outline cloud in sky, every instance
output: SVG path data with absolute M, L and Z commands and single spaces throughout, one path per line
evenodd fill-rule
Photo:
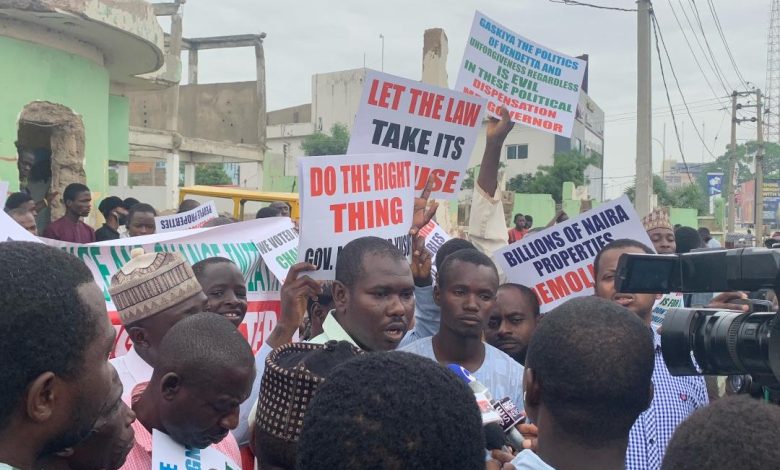
M 269 2 L 253 0 L 190 0 L 184 7 L 185 36 L 196 37 L 267 32 L 265 45 L 269 110 L 311 102 L 311 75 L 360 67 L 381 68 L 381 34 L 385 36 L 384 71 L 418 80 L 421 74 L 423 32 L 426 28 L 443 27 L 449 39 L 448 73 L 450 86 L 454 85 L 474 11 L 479 10 L 522 35 L 569 55 L 590 54 L 590 95 L 606 112 L 605 151 L 606 188 L 608 196 L 617 196 L 635 173 L 636 40 L 637 14 L 564 5 L 543 0 L 457 0 L 398 0 L 388 1 L 362 0 Z M 693 122 L 713 154 L 720 155 L 729 141 L 729 113 L 716 109 L 728 104 L 724 98 L 719 105 L 715 98 L 740 85 L 717 31 L 706 1 L 698 0 L 696 4 L 709 45 L 727 83 L 721 85 L 695 41 L 689 20 L 706 51 L 692 8 L 693 0 L 655 0 L 656 14 L 685 97 L 690 104 L 694 122 L 685 114 L 677 114 L 677 124 L 688 164 L 713 160 L 696 135 Z M 766 41 L 769 16 L 769 1 L 711 0 L 743 77 L 763 89 L 766 72 Z M 256 72 L 252 49 L 201 51 L 199 59 L 199 78 L 202 83 L 253 80 Z M 666 155 L 681 160 L 653 46 L 653 81 L 654 135 L 660 142 L 666 123 Z M 634 9 L 634 0 L 594 0 L 589 3 Z M 666 71 L 672 103 L 683 104 L 668 67 Z M 755 126 L 740 125 L 738 139 L 754 138 Z M 660 172 L 661 144 L 653 143 L 654 168 Z M 691 52 L 671 12 L 676 12 L 696 55 Z M 693 57 L 697 57 L 715 92 L 709 88 Z

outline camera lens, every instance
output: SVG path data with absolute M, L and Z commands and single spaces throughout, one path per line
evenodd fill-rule
M 677 375 L 707 374 L 712 375 L 737 375 L 749 373 L 755 375 L 772 375 L 769 359 L 770 332 L 775 313 L 761 312 L 749 314 L 729 311 L 703 311 L 675 309 L 667 313 L 662 334 L 663 354 L 671 373 Z

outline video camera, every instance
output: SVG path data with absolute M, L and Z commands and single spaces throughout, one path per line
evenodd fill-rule
M 765 387 L 779 397 L 780 387 L 780 324 L 770 302 L 756 298 L 768 289 L 780 295 L 780 250 L 761 248 L 744 248 L 728 250 L 705 250 L 676 255 L 634 254 L 623 254 L 620 259 L 616 276 L 616 290 L 623 293 L 714 292 L 751 291 L 750 313 L 712 309 L 670 309 L 666 314 L 661 333 L 663 359 L 672 375 L 737 375 L 748 374 L 759 390 Z M 737 386 L 746 387 L 744 376 Z

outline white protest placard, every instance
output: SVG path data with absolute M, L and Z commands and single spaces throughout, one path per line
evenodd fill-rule
M 408 233 L 413 219 L 414 195 L 412 176 L 413 163 L 408 153 L 395 152 L 386 154 L 322 156 L 304 157 L 299 158 L 299 188 L 301 207 L 301 228 L 298 260 L 314 264 L 318 269 L 307 274 L 315 280 L 334 280 L 338 254 L 343 246 L 354 239 L 365 236 L 374 236 L 387 239 L 408 256 L 411 251 L 411 237 Z
M 241 470 L 240 466 L 229 457 L 217 450 L 213 445 L 204 449 L 188 448 L 174 441 L 171 437 L 157 429 L 153 429 L 152 438 L 152 470 Z
M 40 240 L 22 227 L 12 218 L 2 210 L 0 210 L 0 242 L 11 241 L 27 241 L 40 242 Z
M 540 311 L 544 313 L 574 297 L 590 295 L 594 292 L 594 276 L 593 261 L 600 250 L 611 241 L 626 238 L 636 240 L 650 247 L 652 243 L 646 233 L 640 218 L 626 195 L 540 232 L 528 234 L 523 239 L 495 252 L 494 259 L 506 275 L 508 282 L 524 285 L 534 290 L 540 302 Z
M 165 216 L 159 216 L 155 217 L 156 233 L 161 233 L 198 228 L 202 227 L 209 221 L 219 217 L 219 214 L 214 201 L 209 201 L 193 209 L 182 213 Z
M 375 71 L 367 70 L 362 96 L 349 143 L 347 154 L 362 154 L 403 151 L 409 153 L 415 162 L 415 191 L 420 194 L 429 178 L 432 177 L 432 199 L 456 199 L 484 117 L 487 99 Z
M 4 208 L 8 195 L 9 183 L 6 181 L 0 181 L 0 209 Z
M 684 307 L 684 297 L 682 293 L 667 293 L 655 302 L 651 314 L 651 323 L 657 330 L 662 324 L 668 311 L 671 309 Z
M 280 306 L 279 283 L 267 264 L 263 262 L 258 244 L 284 230 L 289 224 L 289 219 L 259 219 L 212 228 L 196 229 L 183 232 L 172 232 L 86 244 L 76 244 L 35 237 L 16 224 L 8 215 L 0 210 L 0 240 L 34 241 L 46 243 L 59 248 L 81 259 L 91 271 L 96 283 L 102 290 L 109 316 L 118 331 L 114 352 L 117 356 L 126 353 L 131 345 L 130 339 L 122 326 L 108 291 L 111 278 L 120 268 L 131 259 L 130 253 L 133 248 L 142 247 L 148 252 L 179 252 L 191 265 L 208 257 L 224 257 L 233 261 L 243 273 L 247 286 L 248 309 L 244 321 L 239 329 L 256 352 L 275 327 Z
M 510 30 L 477 11 L 474 20 L 454 90 L 489 98 L 488 111 L 495 116 L 500 106 L 506 107 L 513 121 L 540 130 L 567 137 L 571 137 L 579 99 L 580 88 L 586 66 L 586 61 L 560 53 L 528 39 Z
M 278 280 L 283 283 L 290 268 L 297 263 L 299 238 L 298 232 L 294 229 L 294 225 L 291 219 L 287 218 L 279 218 L 282 222 L 277 229 L 268 232 L 263 239 L 257 241 L 257 245 L 261 255 L 265 263 Z
M 418 235 L 425 238 L 425 247 L 432 255 L 431 261 L 432 265 L 431 269 L 432 275 L 436 276 L 436 255 L 439 249 L 444 243 L 452 238 L 435 222 L 432 220 L 419 230 Z

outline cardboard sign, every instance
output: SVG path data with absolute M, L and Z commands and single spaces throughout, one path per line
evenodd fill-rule
M 80 258 L 91 271 L 96 282 L 103 292 L 110 318 L 119 331 L 113 354 L 117 356 L 126 353 L 131 343 L 121 324 L 108 291 L 111 278 L 130 258 L 132 248 L 142 247 L 148 252 L 179 252 L 192 264 L 209 257 L 221 256 L 233 260 L 242 272 L 247 284 L 248 311 L 243 324 L 238 328 L 257 352 L 276 324 L 280 309 L 279 282 L 261 258 L 261 253 L 257 243 L 277 234 L 287 226 L 289 219 L 260 219 L 218 227 L 166 233 L 107 241 L 84 245 L 34 237 L 19 226 L 6 214 L 0 210 L 0 240 L 34 241 L 43 242 L 59 248 Z
M 335 279 L 335 268 L 338 254 L 343 246 L 354 239 L 365 236 L 374 236 L 388 239 L 407 256 L 411 253 L 411 237 L 408 233 L 412 223 L 414 200 L 412 174 L 413 163 L 407 153 L 303 157 L 299 159 L 299 185 L 301 209 L 301 230 L 298 260 L 314 264 L 318 269 L 307 274 L 313 279 L 330 280 Z
M 7 199 L 8 195 L 9 183 L 5 181 L 0 181 L 0 210 L 1 210 L 5 207 L 5 203 Z
M 155 217 L 156 233 L 161 233 L 184 230 L 203 227 L 209 221 L 219 217 L 219 214 L 214 201 L 210 201 L 186 212 L 165 216 L 159 216 Z
M 535 129 L 567 137 L 571 137 L 579 99 L 580 88 L 586 66 L 585 61 L 562 54 L 521 36 L 496 22 L 477 11 L 474 19 L 456 84 L 456 90 L 489 98 L 488 111 L 496 117 L 499 106 L 506 107 L 513 121 Z
M 432 255 L 431 261 L 432 265 L 431 270 L 433 276 L 436 276 L 436 255 L 439 249 L 444 243 L 452 238 L 435 222 L 432 219 L 428 224 L 421 228 L 419 232 L 419 236 L 425 237 L 425 247 Z
M 415 162 L 415 190 L 418 195 L 422 192 L 429 177 L 433 177 L 432 199 L 456 199 L 484 117 L 487 102 L 484 98 L 473 96 L 379 72 L 369 70 L 366 74 L 363 92 L 347 154 L 361 154 L 407 151 Z
M 277 229 L 266 233 L 265 238 L 261 239 L 257 242 L 257 246 L 265 263 L 278 280 L 283 283 L 290 268 L 297 263 L 298 253 L 299 236 L 295 229 L 291 219 L 286 218 L 277 218 L 282 221 Z
M 652 246 L 639 217 L 625 194 L 620 198 L 604 204 L 592 210 L 542 231 L 526 235 L 523 239 L 495 252 L 494 259 L 506 275 L 508 282 L 524 285 L 534 290 L 540 302 L 540 312 L 544 313 L 574 297 L 592 295 L 594 291 L 594 276 L 593 261 L 600 250 L 612 240 L 627 238 Z
M 160 470 L 197 470 L 201 469 L 208 470 L 241 470 L 240 466 L 226 455 L 223 454 L 213 446 L 203 449 L 187 448 L 176 442 L 168 435 L 154 428 L 152 435 L 152 464 L 151 469 Z
M 668 311 L 671 309 L 684 307 L 684 297 L 682 293 L 667 293 L 655 302 L 652 311 L 651 325 L 656 329 L 659 328 L 662 324 Z

